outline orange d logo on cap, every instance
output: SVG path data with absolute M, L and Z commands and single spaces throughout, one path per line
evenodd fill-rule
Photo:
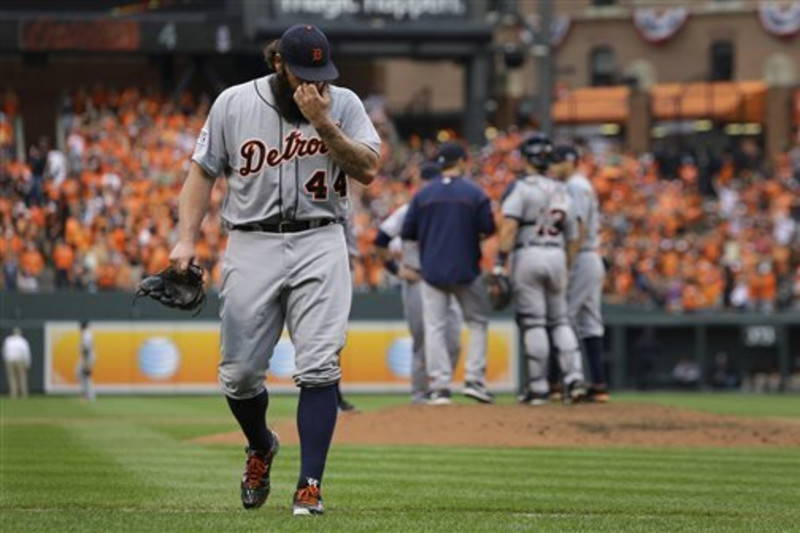
M 319 62 L 323 60 L 323 50 L 320 48 L 313 48 L 312 51 L 312 61 L 315 62 Z

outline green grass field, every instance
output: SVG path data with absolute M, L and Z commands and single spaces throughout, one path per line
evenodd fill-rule
M 221 397 L 101 397 L 95 405 L 86 405 L 71 397 L 0 401 L 0 532 L 71 532 L 150 531 L 154 532 L 347 531 L 573 531 L 800 531 L 800 449 L 504 449 L 367 446 L 336 446 L 331 453 L 324 492 L 328 514 L 319 518 L 294 518 L 289 511 L 299 458 L 297 446 L 284 446 L 274 465 L 272 496 L 264 508 L 252 513 L 239 508 L 238 485 L 244 454 L 233 446 L 191 444 L 191 437 L 237 429 Z M 615 402 L 651 402 L 744 416 L 800 418 L 800 397 L 787 395 L 631 394 L 615 396 Z M 355 396 L 359 409 L 374 409 L 406 402 L 406 397 Z M 295 398 L 278 396 L 271 401 L 270 416 L 293 416 Z

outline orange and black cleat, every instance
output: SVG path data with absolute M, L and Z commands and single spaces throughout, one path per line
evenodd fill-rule
M 293 503 L 293 515 L 298 516 L 319 515 L 325 513 L 318 480 L 308 477 L 306 486 L 298 488 L 294 494 Z
M 271 431 L 273 440 L 272 448 L 266 453 L 246 448 L 247 457 L 245 470 L 242 477 L 241 485 L 241 500 L 245 509 L 256 509 L 263 505 L 270 493 L 270 476 L 272 463 L 279 449 L 279 442 L 277 434 Z

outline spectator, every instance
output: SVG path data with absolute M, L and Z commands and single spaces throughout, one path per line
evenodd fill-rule
M 16 398 L 20 397 L 25 398 L 28 396 L 28 376 L 27 374 L 31 364 L 31 355 L 30 346 L 27 340 L 22 336 L 22 331 L 18 328 L 14 328 L 11 334 L 4 340 L 3 349 L 3 353 L 10 398 Z
M 5 290 L 12 291 L 17 290 L 18 286 L 19 267 L 16 255 L 13 251 L 8 251 L 3 263 L 4 286 Z
M 63 182 L 66 178 L 67 172 L 67 161 L 65 155 L 61 152 L 55 149 L 51 149 L 47 154 L 46 159 L 45 176 L 52 184 L 56 188 L 60 187 Z
M 72 276 L 75 260 L 75 254 L 71 246 L 65 243 L 64 239 L 59 239 L 53 251 L 53 261 L 56 271 L 55 284 L 57 288 L 67 288 L 72 286 Z
M 675 366 L 672 372 L 672 376 L 678 386 L 685 388 L 693 388 L 698 385 L 701 377 L 701 370 L 698 364 L 688 357 L 682 357 Z
M 49 150 L 47 139 L 41 139 L 38 146 L 35 145 L 30 147 L 28 155 L 28 161 L 30 165 L 31 175 L 31 179 L 26 201 L 27 206 L 38 206 L 43 201 L 44 179 L 47 161 L 47 154 Z

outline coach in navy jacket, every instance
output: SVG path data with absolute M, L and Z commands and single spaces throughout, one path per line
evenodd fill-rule
M 431 383 L 431 403 L 445 404 L 450 402 L 453 367 L 447 354 L 445 338 L 448 294 L 453 294 L 459 301 L 470 332 L 470 338 L 466 364 L 465 395 L 487 404 L 493 400 L 485 386 L 487 338 L 489 304 L 480 269 L 481 239 L 496 232 L 490 200 L 483 190 L 465 177 L 468 156 L 458 143 L 446 143 L 441 146 L 437 162 L 442 166 L 442 175 L 419 191 L 411 201 L 401 233 L 402 239 L 419 242 L 423 287 L 426 365 Z

